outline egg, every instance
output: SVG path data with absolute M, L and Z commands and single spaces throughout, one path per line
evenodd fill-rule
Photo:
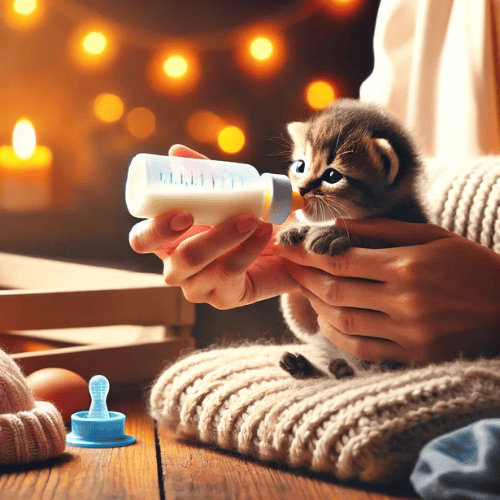
M 33 391 L 35 400 L 52 402 L 60 411 L 64 421 L 68 421 L 74 412 L 88 410 L 91 402 L 87 381 L 79 375 L 71 371 L 60 368 L 45 368 L 34 372 L 26 377 L 28 387 Z

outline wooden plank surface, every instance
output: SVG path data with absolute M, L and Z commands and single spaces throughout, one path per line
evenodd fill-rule
M 152 380 L 158 375 L 167 362 L 171 362 L 178 358 L 181 352 L 194 348 L 195 339 L 189 338 L 167 339 L 163 341 L 119 346 L 90 346 L 70 347 L 51 350 L 21 353 L 12 355 L 14 359 L 21 367 L 25 375 L 46 367 L 54 367 L 63 368 L 73 371 L 88 380 L 95 374 L 101 374 L 107 377 L 111 385 L 123 385 Z
M 0 499 L 5 500 L 138 500 L 161 500 L 160 496 L 153 420 L 144 412 L 145 402 L 140 397 L 123 401 L 112 402 L 108 404 L 110 410 L 123 412 L 127 416 L 126 425 L 126 433 L 136 438 L 136 443 L 130 446 L 119 448 L 95 449 L 90 448 L 68 447 L 62 456 L 43 465 L 20 466 L 0 469 Z
M 136 397 L 108 403 L 109 409 L 126 413 L 126 433 L 136 437 L 136 444 L 124 448 L 96 449 L 68 447 L 62 456 L 43 464 L 0 468 L 0 499 L 5 500 L 235 500 L 321 500 L 326 499 L 355 500 L 405 500 L 417 498 L 408 484 L 388 488 L 368 486 L 342 485 L 327 477 L 295 472 L 284 468 L 271 466 L 205 447 L 180 442 L 170 433 L 160 430 L 155 438 L 154 422 L 146 413 L 145 398 Z M 158 470 L 162 470 L 160 480 Z
M 177 442 L 174 436 L 164 429 L 159 429 L 158 435 L 161 451 L 161 459 L 163 474 L 164 496 L 165 500 L 303 500 L 322 500 L 326 499 L 357 500 L 405 500 L 419 498 L 414 492 L 409 483 L 388 487 L 342 485 L 328 477 L 305 473 L 299 474 L 284 467 L 273 467 L 251 460 L 247 460 L 239 456 L 214 450 L 210 448 Z

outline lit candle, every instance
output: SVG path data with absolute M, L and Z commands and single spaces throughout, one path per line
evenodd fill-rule
M 49 207 L 51 203 L 50 175 L 52 164 L 52 152 L 47 146 L 36 145 L 36 132 L 31 122 L 24 118 L 18 121 L 13 129 L 12 146 L 0 146 L 0 208 L 8 210 L 35 210 Z

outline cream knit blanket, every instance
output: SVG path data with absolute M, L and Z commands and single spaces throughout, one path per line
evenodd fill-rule
M 178 362 L 161 374 L 150 393 L 150 412 L 158 422 L 175 430 L 179 437 L 193 439 L 263 459 L 330 473 L 341 479 L 358 479 L 368 482 L 384 482 L 408 477 L 423 445 L 434 437 L 484 417 L 500 416 L 500 360 L 455 361 L 399 372 L 380 373 L 368 372 L 354 379 L 336 380 L 295 380 L 277 366 L 283 350 L 291 350 L 291 346 L 253 345 L 249 346 L 198 352 Z M 500 157 L 465 160 L 462 165 L 442 165 L 441 173 L 432 179 L 429 200 L 434 221 L 449 229 L 476 240 L 500 253 Z M 307 355 L 307 345 L 300 349 Z

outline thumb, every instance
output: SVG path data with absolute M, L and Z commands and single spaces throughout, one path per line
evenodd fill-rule
M 336 219 L 335 226 L 346 230 L 360 236 L 386 241 L 397 246 L 407 246 L 423 244 L 445 238 L 458 236 L 434 224 L 418 223 L 412 223 L 383 218 L 370 218 L 368 219 Z

